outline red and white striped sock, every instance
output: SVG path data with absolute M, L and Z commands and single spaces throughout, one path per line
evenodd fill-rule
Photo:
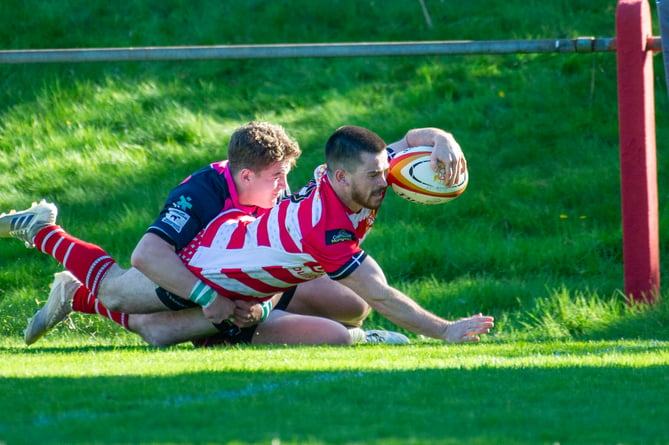
M 101 304 L 95 295 L 88 290 L 84 285 L 80 285 L 78 289 L 75 292 L 72 303 L 72 309 L 77 312 L 92 314 L 98 314 L 111 320 L 117 323 L 127 330 L 129 330 L 128 323 L 128 314 L 111 311 Z
M 35 236 L 34 241 L 36 249 L 53 257 L 74 275 L 92 294 L 97 295 L 101 281 L 106 273 L 116 262 L 108 253 L 98 246 L 81 240 L 65 232 L 59 225 L 49 225 L 40 230 Z

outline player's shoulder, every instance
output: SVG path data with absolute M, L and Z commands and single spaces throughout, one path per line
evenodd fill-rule
M 202 190 L 214 189 L 217 194 L 224 190 L 226 194 L 229 187 L 225 173 L 225 168 L 222 169 L 214 163 L 203 167 L 194 172 L 177 186 L 177 188 L 187 189 Z

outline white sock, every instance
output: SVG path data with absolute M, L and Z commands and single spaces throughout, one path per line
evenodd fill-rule
M 360 328 L 348 328 L 349 335 L 350 335 L 353 342 L 356 343 L 366 343 L 366 335 L 365 331 Z

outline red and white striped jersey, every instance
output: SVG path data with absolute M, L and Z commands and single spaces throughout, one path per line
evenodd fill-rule
M 233 299 L 265 299 L 296 285 L 316 278 L 326 273 L 334 280 L 346 277 L 358 267 L 366 256 L 360 245 L 374 223 L 376 210 L 364 209 L 354 213 L 340 201 L 333 190 L 322 164 L 315 172 L 315 179 L 297 193 L 280 202 L 267 213 L 257 218 L 235 209 L 221 213 L 186 246 L 179 253 L 189 269 L 223 296 Z

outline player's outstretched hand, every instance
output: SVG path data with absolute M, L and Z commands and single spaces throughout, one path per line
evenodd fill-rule
M 204 316 L 210 321 L 215 324 L 218 324 L 233 317 L 235 308 L 235 303 L 229 299 L 218 294 L 214 301 L 208 306 L 202 308 Z
M 443 337 L 445 341 L 454 343 L 471 342 L 475 342 L 480 340 L 479 334 L 480 335 L 489 333 L 491 328 L 494 326 L 494 318 L 490 316 L 485 316 L 479 313 L 479 314 L 469 317 L 460 319 L 449 324 L 444 333 Z

